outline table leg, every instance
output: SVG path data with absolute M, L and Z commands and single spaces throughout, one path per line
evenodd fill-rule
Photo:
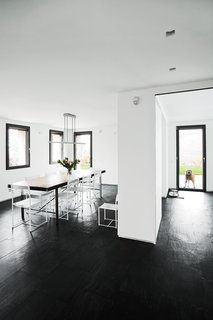
M 25 220 L 24 209 L 25 208 L 21 208 L 21 216 L 22 220 Z
M 102 198 L 102 175 L 101 173 L 99 177 L 100 191 L 99 189 L 100 193 L 100 198 Z
M 55 206 L 56 220 L 56 224 L 58 224 L 58 219 L 59 221 L 58 216 L 59 212 L 58 211 L 58 188 L 56 188 L 55 191 Z
M 24 209 L 25 208 L 21 208 L 21 216 L 22 220 L 25 220 Z M 24 198 L 24 193 L 25 192 L 21 191 L 21 200 L 25 199 Z

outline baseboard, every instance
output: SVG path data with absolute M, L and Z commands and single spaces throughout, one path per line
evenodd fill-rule
M 0 205 L 1 207 L 5 207 L 11 205 L 11 199 L 7 199 L 7 200 L 0 201 Z
M 11 200 L 12 202 L 11 198 L 6 200 L 0 201 L 0 207 L 6 207 L 11 206 Z M 21 199 L 20 195 L 19 197 L 15 197 L 14 200 L 17 201 Z

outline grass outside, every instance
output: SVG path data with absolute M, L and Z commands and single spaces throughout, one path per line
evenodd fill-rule
M 90 169 L 90 163 L 84 162 L 85 163 L 80 163 L 80 169 Z
M 181 175 L 185 175 L 185 172 L 188 170 L 192 170 L 192 172 L 196 175 L 202 175 L 202 166 L 196 165 L 198 166 L 188 165 L 189 166 L 185 165 L 181 165 L 180 167 L 179 174 Z

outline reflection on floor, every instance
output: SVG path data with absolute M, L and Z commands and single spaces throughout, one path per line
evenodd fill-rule
M 35 231 L 31 237 L 28 230 L 25 226 L 16 229 L 12 236 L 10 228 L 10 208 L 0 207 L 0 319 L 12 320 L 23 319 L 133 319 L 168 319 L 172 320 L 207 319 L 213 319 L 213 248 L 212 244 L 213 236 L 213 195 L 196 192 L 180 192 L 183 199 L 174 199 L 170 198 L 163 201 L 164 213 L 156 245 L 118 238 L 115 230 L 97 226 L 97 212 L 88 210 L 84 216 L 71 216 L 69 221 L 60 221 L 59 228 L 56 228 L 54 219 L 47 225 Z M 104 200 L 110 202 L 114 201 L 117 188 L 113 186 L 104 186 Z

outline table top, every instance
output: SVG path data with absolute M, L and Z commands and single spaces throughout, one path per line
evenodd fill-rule
M 32 190 L 48 191 L 53 190 L 66 185 L 67 183 L 68 178 L 74 181 L 78 179 L 82 179 L 83 177 L 92 176 L 96 173 L 96 170 L 92 169 L 87 169 L 89 170 L 73 170 L 71 176 L 70 175 L 69 177 L 67 173 L 56 172 L 58 173 L 47 174 L 49 175 L 34 178 L 30 178 L 26 180 L 20 181 L 14 183 L 12 184 L 18 186 L 23 187 L 25 187 L 29 185 Z M 100 174 L 105 173 L 105 170 L 99 170 Z M 8 184 L 8 188 L 11 188 L 11 184 Z

